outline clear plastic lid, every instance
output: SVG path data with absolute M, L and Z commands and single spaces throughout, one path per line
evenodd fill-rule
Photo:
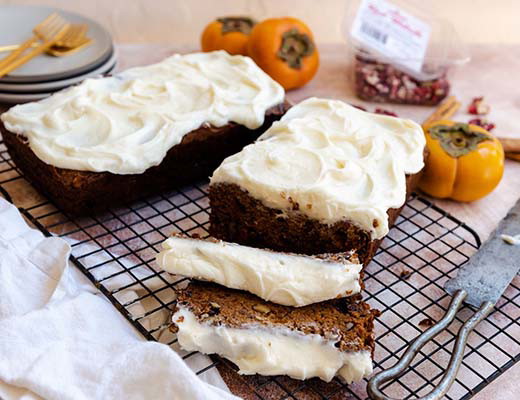
M 434 8 L 422 2 L 414 2 L 403 0 L 347 0 L 347 5 L 342 27 L 343 34 L 348 44 L 356 54 L 366 59 L 384 63 L 388 63 L 419 80 L 423 81 L 435 79 L 445 73 L 446 69 L 451 66 L 463 64 L 471 60 L 466 46 L 460 39 L 453 25 L 437 16 Z M 404 41 L 408 40 L 402 33 L 402 26 L 414 22 L 427 31 L 423 38 L 427 41 L 417 46 L 418 52 L 410 51 L 410 47 L 403 47 L 403 51 L 399 51 L 398 43 L 400 39 Z M 399 26 L 390 26 L 396 22 L 388 15 L 381 17 L 386 12 L 397 14 L 405 22 Z M 360 23 L 362 32 L 373 36 L 374 41 L 359 39 Z M 386 44 L 390 51 L 386 51 L 383 45 L 379 46 L 378 42 Z M 393 45 L 386 43 L 386 39 L 393 42 Z M 386 24 L 385 18 L 392 21 Z M 357 14 L 364 14 L 360 18 Z M 371 13 L 377 14 L 365 16 Z M 363 21 L 367 20 L 367 26 Z

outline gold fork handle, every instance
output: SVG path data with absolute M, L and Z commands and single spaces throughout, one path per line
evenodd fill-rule
M 56 39 L 52 39 L 45 42 L 27 54 L 20 57 L 15 60 L 9 64 L 4 66 L 0 65 L 0 78 L 27 62 L 38 55 L 44 52 L 48 49 L 55 43 Z
M 38 39 L 37 36 L 33 36 L 33 37 L 23 43 L 19 45 L 16 45 L 16 47 L 12 53 L 11 53 L 6 57 L 1 60 L 0 61 L 0 68 L 5 66 L 7 65 L 20 56 L 24 51 L 30 47 L 36 46 L 39 44 L 37 43 Z M 13 46 L 8 46 L 11 47 Z
M 69 55 L 75 53 L 80 50 L 84 49 L 84 48 L 92 43 L 92 39 L 86 38 L 80 43 L 76 46 L 71 48 L 67 47 L 60 46 L 55 43 L 47 52 L 50 55 L 59 57 Z M 10 51 L 18 49 L 21 45 L 5 45 L 0 47 L 0 53 L 3 52 Z M 38 43 L 34 43 L 29 47 L 35 48 L 40 44 Z
M 0 46 L 0 53 L 2 52 L 11 51 L 19 49 L 21 45 L 19 44 L 14 44 L 12 45 L 6 45 Z M 38 45 L 38 43 L 34 43 L 29 47 L 37 47 Z

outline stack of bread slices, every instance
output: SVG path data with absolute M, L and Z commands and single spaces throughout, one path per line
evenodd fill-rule
M 173 320 L 180 346 L 186 350 L 220 355 L 232 361 L 242 374 L 285 375 L 298 379 L 317 377 L 327 382 L 337 376 L 350 383 L 371 374 L 374 345 L 374 319 L 379 313 L 361 300 L 362 272 L 398 215 L 408 196 L 413 190 L 424 164 L 425 139 L 421 127 L 413 121 L 368 113 L 336 100 L 310 98 L 293 107 L 254 143 L 226 159 L 213 173 L 210 184 L 210 234 L 219 240 L 175 236 L 167 239 L 157 259 L 159 266 L 168 272 L 191 278 L 191 283 L 179 292 Z

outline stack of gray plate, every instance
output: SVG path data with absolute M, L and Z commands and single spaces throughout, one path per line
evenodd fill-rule
M 0 79 L 0 103 L 7 104 L 14 104 L 37 100 L 46 97 L 55 92 L 80 82 L 85 79 L 112 72 L 116 65 L 116 56 L 111 36 L 101 25 L 91 19 L 66 11 L 45 7 L 23 6 L 0 6 L 0 46 L 22 43 L 32 36 L 32 28 L 53 12 L 57 12 L 73 24 L 87 24 L 89 29 L 86 35 L 94 41 L 88 46 L 71 55 L 60 57 L 56 57 L 45 54 L 40 55 Z M 9 52 L 0 53 L 0 59 L 5 57 Z

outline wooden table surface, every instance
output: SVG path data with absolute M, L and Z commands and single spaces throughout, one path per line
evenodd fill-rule
M 462 101 L 464 109 L 472 97 L 484 95 L 493 109 L 488 118 L 497 124 L 496 133 L 501 136 L 520 137 L 520 92 L 510 79 L 518 83 L 520 79 L 515 77 L 520 69 L 520 52 L 514 46 L 501 46 L 482 45 L 472 48 L 473 61 L 454 72 L 452 79 L 453 88 L 452 93 Z M 423 121 L 434 109 L 427 107 L 367 104 L 354 97 L 352 80 L 351 59 L 344 45 L 319 45 L 322 57 L 320 69 L 314 80 L 305 87 L 288 93 L 288 98 L 294 102 L 313 96 L 334 98 L 361 105 L 371 110 L 378 106 L 397 112 L 399 116 L 411 118 L 419 122 Z M 484 240 L 494 228 L 520 196 L 520 162 L 507 160 L 503 179 L 495 191 L 484 199 L 468 204 L 463 204 L 445 200 L 432 200 L 437 204 L 473 228 Z M 195 48 L 176 48 L 166 45 L 119 45 L 117 49 L 119 58 L 118 71 L 132 66 L 152 63 L 176 52 L 185 52 L 196 50 Z M 490 399 L 518 399 L 520 376 L 520 362 L 474 397 L 479 400 Z M 467 121 L 471 117 L 462 111 L 455 117 L 462 121 Z M 28 195 L 24 193 L 18 200 L 27 200 Z

